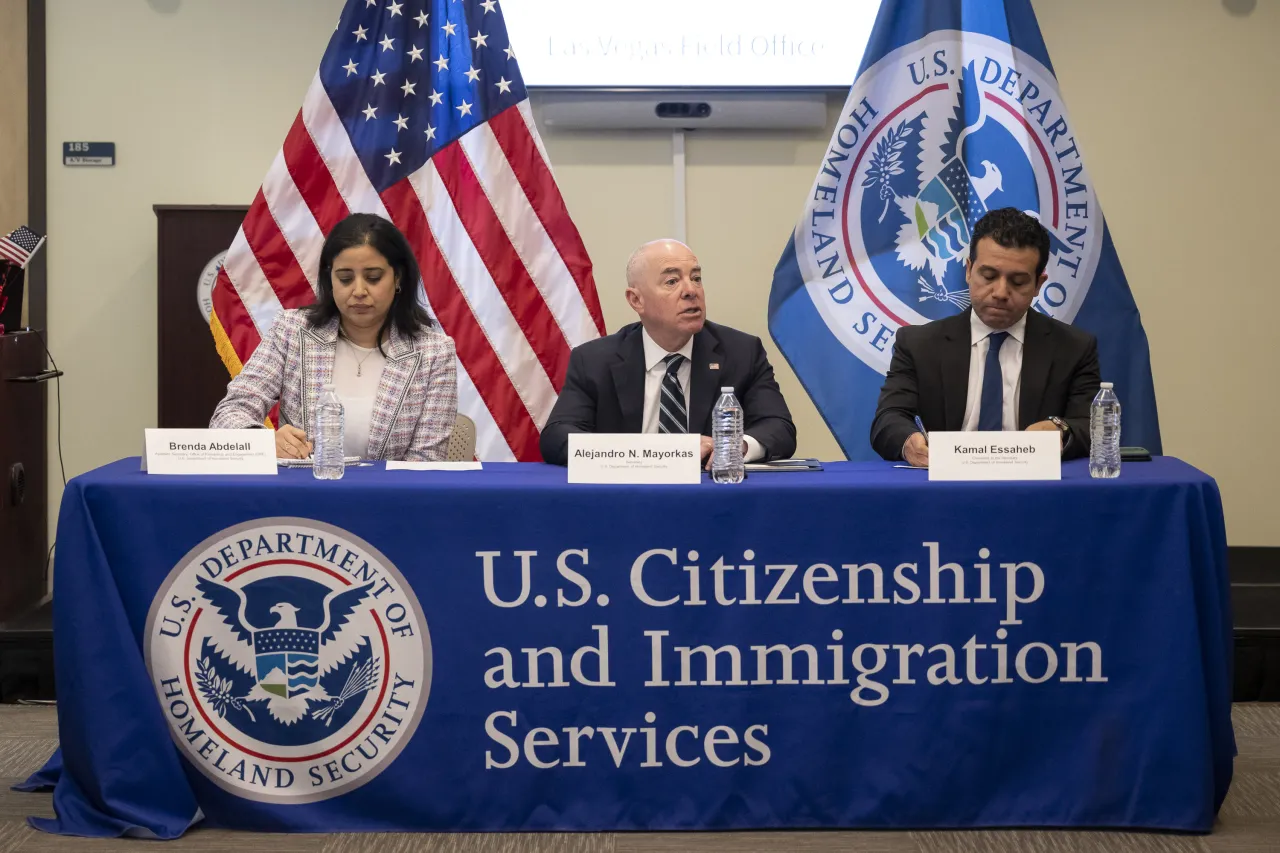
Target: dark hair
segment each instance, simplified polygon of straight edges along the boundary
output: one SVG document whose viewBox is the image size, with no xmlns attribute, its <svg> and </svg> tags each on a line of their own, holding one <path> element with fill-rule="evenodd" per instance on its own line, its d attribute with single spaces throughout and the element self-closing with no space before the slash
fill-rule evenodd
<svg viewBox="0 0 1280 853">
<path fill-rule="evenodd" d="M 306 308 L 308 318 L 313 326 L 323 326 L 340 316 L 333 294 L 332 270 L 335 259 L 343 250 L 367 244 L 386 258 L 396 278 L 397 288 L 386 318 L 379 332 L 379 350 L 383 335 L 393 323 L 401 334 L 411 336 L 434 325 L 434 321 L 418 301 L 417 291 L 421 277 L 418 265 L 408 241 L 395 225 L 380 216 L 364 213 L 354 213 L 341 220 L 327 236 L 320 255 L 316 302 Z"/>
<path fill-rule="evenodd" d="M 988 212 L 974 226 L 970 247 L 969 259 L 972 263 L 976 258 L 978 242 L 985 237 L 989 237 L 1002 247 L 1015 249 L 1036 248 L 1039 255 L 1036 271 L 1037 277 L 1043 273 L 1048 263 L 1050 248 L 1050 238 L 1046 229 L 1036 218 L 1013 207 L 1007 207 Z"/>
</svg>

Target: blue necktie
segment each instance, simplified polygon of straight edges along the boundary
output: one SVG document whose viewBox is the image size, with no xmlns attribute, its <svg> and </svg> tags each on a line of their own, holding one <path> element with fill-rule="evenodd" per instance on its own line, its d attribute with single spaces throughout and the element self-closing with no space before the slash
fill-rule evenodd
<svg viewBox="0 0 1280 853">
<path fill-rule="evenodd" d="M 978 422 L 978 431 L 1001 431 L 1003 427 L 1003 378 L 999 358 L 999 350 L 1008 336 L 1008 332 L 992 332 L 988 338 L 989 346 L 986 358 L 980 401 L 980 410 Z"/>
</svg>

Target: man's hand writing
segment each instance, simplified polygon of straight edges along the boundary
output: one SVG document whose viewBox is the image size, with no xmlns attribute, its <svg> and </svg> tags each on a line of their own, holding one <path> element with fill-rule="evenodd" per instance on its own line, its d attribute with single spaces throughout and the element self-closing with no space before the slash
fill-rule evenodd
<svg viewBox="0 0 1280 853">
<path fill-rule="evenodd" d="M 922 433 L 916 432 L 911 435 L 905 444 L 903 450 L 903 456 L 905 461 L 912 466 L 925 468 L 929 467 L 929 451 L 927 441 Z"/>
</svg>

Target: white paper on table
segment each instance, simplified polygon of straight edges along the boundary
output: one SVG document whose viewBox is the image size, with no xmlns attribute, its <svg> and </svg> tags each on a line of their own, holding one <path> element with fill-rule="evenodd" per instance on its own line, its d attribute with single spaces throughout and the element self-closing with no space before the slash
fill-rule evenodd
<svg viewBox="0 0 1280 853">
<path fill-rule="evenodd" d="M 387 471 L 402 470 L 429 471 L 435 470 L 442 471 L 458 471 L 481 470 L 483 464 L 479 461 L 441 461 L 437 462 L 423 461 L 387 461 L 386 466 Z"/>
</svg>

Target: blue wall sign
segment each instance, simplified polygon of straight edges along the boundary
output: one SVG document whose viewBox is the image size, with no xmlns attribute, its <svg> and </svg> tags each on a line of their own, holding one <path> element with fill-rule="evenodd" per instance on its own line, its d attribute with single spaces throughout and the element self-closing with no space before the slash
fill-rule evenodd
<svg viewBox="0 0 1280 853">
<path fill-rule="evenodd" d="M 73 166 L 115 166 L 115 142 L 63 142 L 63 159 L 64 165 Z"/>
</svg>

